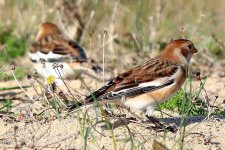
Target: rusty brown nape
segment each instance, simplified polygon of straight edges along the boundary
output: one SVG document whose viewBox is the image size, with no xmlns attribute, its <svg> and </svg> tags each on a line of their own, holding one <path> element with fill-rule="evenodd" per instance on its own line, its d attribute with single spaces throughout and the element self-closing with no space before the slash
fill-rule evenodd
<svg viewBox="0 0 225 150">
<path fill-rule="evenodd" d="M 41 38 L 45 36 L 57 34 L 61 34 L 61 32 L 59 28 L 58 29 L 57 25 L 54 24 L 49 22 L 44 22 L 46 23 L 42 23 L 40 26 L 40 28 L 37 36 L 39 37 L 37 38 Z"/>
<path fill-rule="evenodd" d="M 171 45 L 176 46 L 180 46 L 184 44 L 184 43 L 188 43 L 193 44 L 190 40 L 184 39 L 175 39 L 177 40 L 173 40 L 169 43 L 168 44 L 167 46 L 173 46 Z"/>
</svg>

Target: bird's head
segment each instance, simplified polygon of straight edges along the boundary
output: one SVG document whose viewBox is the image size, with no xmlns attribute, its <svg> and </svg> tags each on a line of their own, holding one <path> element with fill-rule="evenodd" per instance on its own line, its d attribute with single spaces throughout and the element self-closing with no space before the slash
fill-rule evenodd
<svg viewBox="0 0 225 150">
<path fill-rule="evenodd" d="M 198 51 L 195 47 L 193 43 L 189 40 L 185 39 L 178 39 L 170 42 L 165 48 L 161 54 L 161 57 L 162 55 L 164 59 L 165 58 L 171 61 L 179 64 L 184 66 L 188 65 L 194 53 L 197 53 Z"/>
<path fill-rule="evenodd" d="M 49 22 L 44 22 L 46 23 L 42 23 L 39 27 L 39 29 L 36 39 L 38 40 L 43 37 L 56 34 L 61 34 L 61 32 L 59 28 L 54 24 Z"/>
</svg>

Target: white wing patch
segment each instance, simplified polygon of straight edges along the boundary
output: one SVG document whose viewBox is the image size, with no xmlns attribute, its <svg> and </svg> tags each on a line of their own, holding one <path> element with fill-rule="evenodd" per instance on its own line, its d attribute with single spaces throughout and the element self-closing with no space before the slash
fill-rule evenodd
<svg viewBox="0 0 225 150">
<path fill-rule="evenodd" d="M 36 53 L 32 53 L 28 52 L 28 54 L 31 60 L 35 61 L 39 61 L 39 59 L 40 59 Z"/>
<path fill-rule="evenodd" d="M 55 54 L 51 52 L 50 52 L 47 54 L 42 53 L 38 51 L 37 53 L 29 53 L 31 52 L 28 53 L 29 57 L 33 60 L 39 61 L 41 59 L 47 60 L 50 59 L 59 59 L 65 57 L 69 57 L 66 55 Z"/>
<path fill-rule="evenodd" d="M 176 85 L 176 79 L 182 74 L 182 70 L 180 66 L 175 73 L 171 76 L 167 77 L 159 78 L 156 80 L 148 82 L 142 83 L 135 87 L 124 89 L 114 92 L 112 91 L 113 96 L 115 94 L 123 93 L 123 92 L 125 93 L 133 89 L 141 88 L 154 87 L 156 88 L 161 86 L 164 85 L 170 81 L 174 80 L 174 83 L 170 84 L 164 87 L 169 87 L 174 85 L 175 83 Z"/>
</svg>

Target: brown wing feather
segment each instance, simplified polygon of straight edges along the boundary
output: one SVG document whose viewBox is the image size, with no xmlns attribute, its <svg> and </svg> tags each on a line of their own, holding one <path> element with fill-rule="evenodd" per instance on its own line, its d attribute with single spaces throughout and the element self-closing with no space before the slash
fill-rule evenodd
<svg viewBox="0 0 225 150">
<path fill-rule="evenodd" d="M 93 101 L 93 95 L 96 99 L 100 96 L 107 93 L 112 91 L 116 92 L 125 89 L 135 87 L 142 83 L 147 82 L 153 81 L 154 79 L 167 76 L 170 76 L 174 74 L 178 68 L 176 65 L 169 61 L 158 61 L 158 57 L 148 61 L 141 65 L 135 67 L 121 74 L 112 80 L 107 84 L 87 97 L 86 100 L 90 102 Z"/>
<path fill-rule="evenodd" d="M 55 46 L 52 51 L 54 54 L 66 55 L 70 54 L 70 52 L 65 46 L 61 45 L 55 45 Z"/>
<path fill-rule="evenodd" d="M 46 54 L 50 52 L 54 53 L 55 54 L 66 55 L 70 55 L 68 56 L 74 58 L 87 59 L 85 51 L 81 48 L 81 46 L 74 41 L 67 38 L 60 34 L 55 34 L 57 35 L 50 35 L 43 37 L 38 40 L 38 42 L 32 44 L 31 47 L 31 52 L 34 52 L 32 53 L 39 51 Z"/>
<path fill-rule="evenodd" d="M 68 38 L 61 36 L 63 35 L 58 35 L 53 38 L 53 43 L 54 43 L 59 47 L 61 47 L 61 49 L 56 50 L 57 48 L 56 46 L 53 50 L 53 52 L 57 52 L 57 54 L 70 54 L 71 57 L 81 58 L 86 59 L 86 54 L 84 50 L 83 50 L 79 44 L 72 40 L 66 39 Z"/>
<path fill-rule="evenodd" d="M 123 89 L 128 88 L 134 87 L 140 84 L 145 82 L 149 82 L 161 77 L 169 76 L 173 74 L 174 74 L 177 69 L 177 66 L 171 62 L 167 61 L 158 61 L 158 58 L 154 58 L 156 59 L 152 59 L 143 64 L 132 69 L 132 73 L 127 77 L 123 79 L 120 83 L 115 86 L 114 91 L 118 91 Z"/>
</svg>

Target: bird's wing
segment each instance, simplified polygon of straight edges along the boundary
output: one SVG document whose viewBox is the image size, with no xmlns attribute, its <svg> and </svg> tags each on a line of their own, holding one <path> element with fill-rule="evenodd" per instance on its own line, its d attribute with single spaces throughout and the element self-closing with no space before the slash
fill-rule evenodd
<svg viewBox="0 0 225 150">
<path fill-rule="evenodd" d="M 152 91 L 166 87 L 171 85 L 175 83 L 176 81 L 176 77 L 179 72 L 182 68 L 172 63 L 172 62 L 156 58 L 148 61 L 141 65 L 135 67 L 123 73 L 112 80 L 110 82 L 87 97 L 86 96 L 86 101 L 88 102 L 92 102 L 95 100 L 93 99 L 102 100 L 109 100 L 120 99 L 123 97 L 132 97 Z"/>
<path fill-rule="evenodd" d="M 56 34 L 58 35 L 51 35 L 43 37 L 36 42 L 31 45 L 30 54 L 29 53 L 31 60 L 39 59 L 37 60 L 38 62 L 40 58 L 48 62 L 82 62 L 87 61 L 86 53 L 85 52 L 83 48 L 81 48 L 81 46 L 74 41 L 67 38 L 60 34 Z"/>
</svg>

